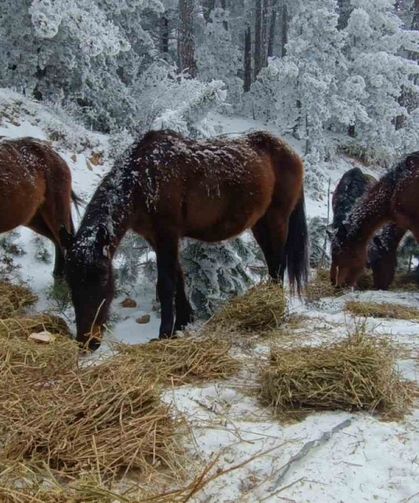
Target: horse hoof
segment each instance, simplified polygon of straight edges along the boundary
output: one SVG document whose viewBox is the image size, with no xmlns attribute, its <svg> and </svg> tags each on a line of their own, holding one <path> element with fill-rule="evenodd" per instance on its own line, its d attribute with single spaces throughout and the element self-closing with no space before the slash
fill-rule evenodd
<svg viewBox="0 0 419 503">
<path fill-rule="evenodd" d="M 152 341 L 162 341 L 167 340 L 176 339 L 179 337 L 174 334 L 169 335 L 167 334 L 161 334 L 158 339 L 152 339 Z"/>
</svg>

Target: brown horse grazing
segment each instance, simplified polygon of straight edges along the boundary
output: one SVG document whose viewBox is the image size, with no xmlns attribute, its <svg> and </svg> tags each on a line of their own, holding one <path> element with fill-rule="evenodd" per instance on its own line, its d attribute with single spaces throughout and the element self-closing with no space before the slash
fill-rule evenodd
<svg viewBox="0 0 419 503">
<path fill-rule="evenodd" d="M 300 292 L 307 277 L 307 232 L 304 205 L 303 180 L 303 164 L 298 156 L 286 143 L 265 132 L 255 132 L 238 139 L 191 140 L 171 131 L 151 131 L 131 147 L 115 165 L 101 183 L 88 206 L 80 227 L 74 239 L 63 231 L 62 237 L 66 247 L 66 277 L 70 287 L 75 310 L 77 329 L 77 340 L 93 349 L 98 348 L 114 292 L 112 273 L 112 258 L 124 234 L 130 229 L 145 237 L 156 252 L 158 273 L 157 290 L 161 305 L 160 338 L 172 337 L 174 331 L 181 329 L 192 320 L 192 310 L 185 293 L 182 271 L 179 263 L 178 246 L 180 238 L 189 237 L 209 242 L 221 241 L 237 235 L 250 227 L 266 258 L 270 276 L 275 280 L 281 280 L 287 266 L 290 285 Z"/>
<path fill-rule="evenodd" d="M 71 234 L 74 229 L 71 214 L 71 199 L 77 204 L 78 200 L 71 189 L 71 173 L 67 164 L 47 143 L 31 138 L 9 139 L 3 137 L 0 141 L 0 233 L 12 230 L 21 225 L 28 227 L 34 231 L 48 238 L 54 243 L 56 252 L 54 271 L 54 277 L 62 277 L 64 273 L 64 257 L 59 235 L 62 226 Z"/>
<path fill-rule="evenodd" d="M 394 168 L 369 189 L 365 196 L 361 198 L 348 218 L 347 222 L 335 236 L 332 243 L 332 256 L 331 279 L 332 283 L 338 286 L 354 286 L 367 261 L 367 245 L 377 228 L 388 222 L 393 222 L 402 229 L 407 229 L 411 231 L 418 242 L 419 240 L 419 152 L 415 152 L 408 155 Z"/>
<path fill-rule="evenodd" d="M 406 232 L 406 230 L 394 224 L 386 224 L 373 238 L 368 244 L 367 257 L 368 255 L 367 265 L 372 269 L 374 288 L 378 289 L 387 290 L 392 283 L 397 265 L 397 252 L 399 244 Z M 339 247 L 339 237 L 346 236 L 346 223 L 350 214 L 357 202 L 377 180 L 373 176 L 365 174 L 357 167 L 351 169 L 344 173 L 337 186 L 333 194 L 332 203 L 333 214 L 332 255 L 334 246 Z M 334 240 L 334 234 L 338 236 Z"/>
</svg>

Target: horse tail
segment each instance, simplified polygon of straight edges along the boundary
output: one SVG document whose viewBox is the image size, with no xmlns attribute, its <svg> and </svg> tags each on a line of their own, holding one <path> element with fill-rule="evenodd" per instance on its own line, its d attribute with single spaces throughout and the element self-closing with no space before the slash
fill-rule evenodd
<svg viewBox="0 0 419 503">
<path fill-rule="evenodd" d="M 80 206 L 84 204 L 84 200 L 80 197 L 72 190 L 71 193 L 71 199 L 74 205 L 78 215 L 80 216 Z"/>
<path fill-rule="evenodd" d="M 308 232 L 305 211 L 305 207 L 304 192 L 302 191 L 300 198 L 289 218 L 288 233 L 285 249 L 285 259 L 290 287 L 292 294 L 296 289 L 300 297 L 308 279 Z"/>
</svg>

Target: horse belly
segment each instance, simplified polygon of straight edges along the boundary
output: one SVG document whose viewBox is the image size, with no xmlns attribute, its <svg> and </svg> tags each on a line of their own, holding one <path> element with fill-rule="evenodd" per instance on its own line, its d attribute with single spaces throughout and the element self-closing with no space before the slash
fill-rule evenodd
<svg viewBox="0 0 419 503">
<path fill-rule="evenodd" d="M 44 201 L 46 187 L 43 179 L 18 180 L 0 179 L 0 233 L 9 231 L 19 226 L 28 224 L 32 219 Z"/>
<path fill-rule="evenodd" d="M 221 193 L 219 197 L 211 198 L 202 193 L 189 198 L 187 208 L 187 222 L 185 236 L 209 242 L 213 242 L 222 241 L 237 236 L 247 229 L 253 227 L 258 220 L 264 215 L 272 199 L 272 188 L 265 191 L 255 191 L 249 188 L 238 193 L 231 193 L 230 197 L 224 197 Z"/>
</svg>

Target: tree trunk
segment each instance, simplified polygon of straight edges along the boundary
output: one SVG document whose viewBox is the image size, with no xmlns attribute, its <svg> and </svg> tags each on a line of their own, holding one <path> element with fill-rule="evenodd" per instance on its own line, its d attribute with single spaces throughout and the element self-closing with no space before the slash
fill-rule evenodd
<svg viewBox="0 0 419 503">
<path fill-rule="evenodd" d="M 244 54 L 244 91 L 246 92 L 250 90 L 252 79 L 251 51 L 251 29 L 249 25 L 247 25 L 245 33 Z"/>
<path fill-rule="evenodd" d="M 350 15 L 351 9 L 350 0 L 338 0 L 338 15 L 339 13 L 338 22 L 338 30 L 342 30 L 343 29 L 347 26 Z"/>
<path fill-rule="evenodd" d="M 178 41 L 178 68 L 180 72 L 187 71 L 191 77 L 196 77 L 197 71 L 195 56 L 195 43 L 193 22 L 194 20 L 194 0 L 179 0 L 179 18 Z"/>
<path fill-rule="evenodd" d="M 411 95 L 405 87 L 403 87 L 398 101 L 401 106 L 405 107 L 410 111 L 417 107 L 417 103 L 415 97 Z M 413 13 L 411 25 L 411 30 L 415 31 L 419 31 L 419 0 L 414 0 L 412 7 Z M 398 130 L 402 128 L 405 124 L 405 117 L 402 115 L 398 115 L 395 120 L 395 129 Z M 415 52 L 410 52 L 408 55 L 409 59 L 419 62 L 419 54 Z M 418 76 L 414 75 L 412 78 L 413 81 L 416 85 L 418 82 Z"/>
<path fill-rule="evenodd" d="M 227 11 L 228 7 L 228 0 L 221 0 L 221 6 L 224 11 Z M 223 22 L 223 26 L 225 30 L 228 30 L 228 23 L 225 19 Z"/>
<path fill-rule="evenodd" d="M 212 11 L 215 7 L 215 0 L 205 0 L 202 2 L 203 8 L 203 12 L 205 21 L 207 22 L 210 20 L 210 16 Z"/>
<path fill-rule="evenodd" d="M 269 30 L 269 35 L 267 51 L 267 56 L 268 58 L 273 56 L 275 39 L 276 30 L 277 10 L 277 0 L 272 0 L 271 11 L 270 25 Z"/>
<path fill-rule="evenodd" d="M 286 2 L 283 0 L 281 8 L 280 20 L 281 28 L 281 57 L 284 57 L 286 54 L 286 47 L 288 40 L 288 11 Z"/>
<path fill-rule="evenodd" d="M 262 66 L 262 0 L 256 0 L 255 9 L 255 28 L 254 51 L 254 80 L 256 80 L 258 74 Z"/>
<path fill-rule="evenodd" d="M 262 37 L 261 50 L 261 65 L 259 71 L 264 67 L 267 66 L 267 57 L 268 35 L 268 0 L 262 0 L 262 32 L 261 39 Z"/>
<path fill-rule="evenodd" d="M 169 23 L 168 19 L 164 14 L 160 19 L 160 40 L 161 52 L 165 54 L 169 53 Z"/>
</svg>

